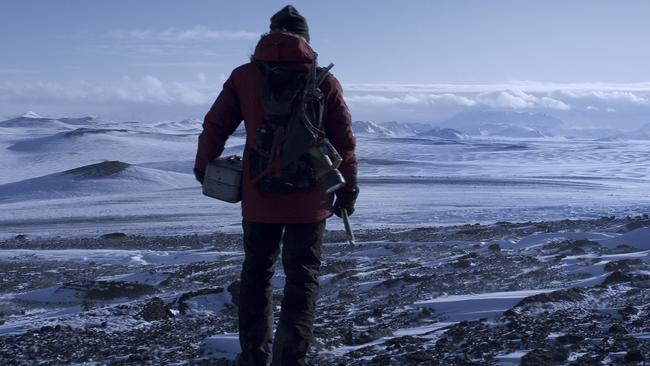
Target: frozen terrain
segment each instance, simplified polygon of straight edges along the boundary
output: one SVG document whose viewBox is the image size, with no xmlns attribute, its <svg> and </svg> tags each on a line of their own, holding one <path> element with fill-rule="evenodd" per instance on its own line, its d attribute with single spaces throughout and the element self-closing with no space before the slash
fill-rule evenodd
<svg viewBox="0 0 650 366">
<path fill-rule="evenodd" d="M 353 219 L 359 246 L 346 245 L 338 218 L 329 220 L 324 251 L 315 339 L 309 358 L 310 365 L 472 365 L 637 364 L 650 359 L 650 195 L 650 153 L 647 140 L 622 136 L 602 139 L 584 131 L 571 131 L 571 138 L 556 133 L 563 123 L 545 115 L 467 113 L 452 117 L 446 125 L 355 122 L 362 193 Z M 242 259 L 239 207 L 203 197 L 191 171 L 201 121 L 191 120 L 154 123 L 104 121 L 95 117 L 53 119 L 30 114 L 0 122 L 0 346 L 0 365 L 63 364 L 230 364 L 238 350 L 236 319 L 239 275 Z M 225 154 L 241 153 L 245 139 L 240 130 L 229 141 Z M 285 276 L 280 265 L 273 280 L 275 302 L 279 305 Z"/>
<path fill-rule="evenodd" d="M 513 118 L 525 118 L 526 124 L 518 127 L 543 132 L 542 123 L 562 124 L 548 115 L 462 114 L 451 120 L 465 131 L 419 124 L 355 122 L 362 193 L 354 225 L 361 228 L 403 227 L 508 221 L 551 220 L 633 215 L 650 212 L 650 153 L 647 140 L 576 138 L 527 136 L 505 137 L 503 131 L 511 131 Z M 0 238 L 10 238 L 20 234 L 35 236 L 72 236 L 95 235 L 116 231 L 138 234 L 162 234 L 209 233 L 215 230 L 238 230 L 240 225 L 239 207 L 203 197 L 191 172 L 200 125 L 198 120 L 152 123 L 105 121 L 94 117 L 50 119 L 32 113 L 0 123 Z M 245 137 L 238 133 L 229 140 L 225 154 L 241 153 Z M 340 228 L 340 222 L 331 219 L 329 227 Z M 474 126 L 467 121 L 476 118 Z"/>
<path fill-rule="evenodd" d="M 582 365 L 605 364 L 636 365 L 650 357 L 650 220 L 647 216 L 627 219 L 604 218 L 596 220 L 452 226 L 401 230 L 376 229 L 358 231 L 359 245 L 350 247 L 340 231 L 326 233 L 314 344 L 309 357 L 309 365 Z M 112 234 L 101 238 L 22 240 L 16 239 L 0 242 L 0 265 L 3 276 L 0 286 L 0 365 L 58 364 L 230 364 L 238 351 L 236 316 L 239 271 L 243 257 L 240 234 L 145 237 Z M 275 304 L 280 304 L 284 275 L 280 265 L 273 280 Z"/>
</svg>

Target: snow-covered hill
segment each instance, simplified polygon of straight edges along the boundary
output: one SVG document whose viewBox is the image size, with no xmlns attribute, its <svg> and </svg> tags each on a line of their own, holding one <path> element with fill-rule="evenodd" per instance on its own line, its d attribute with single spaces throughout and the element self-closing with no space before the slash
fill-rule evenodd
<svg viewBox="0 0 650 366">
<path fill-rule="evenodd" d="M 62 172 L 29 179 L 8 184 L 0 185 L 0 203 L 40 199 L 51 199 L 90 196 L 97 196 L 120 193 L 140 193 L 195 186 L 196 183 L 192 175 L 141 167 L 118 161 L 107 161 L 99 163 L 80 167 Z"/>
<path fill-rule="evenodd" d="M 430 137 L 434 137 L 442 139 L 453 140 L 458 140 L 463 139 L 468 137 L 459 131 L 449 128 L 435 127 L 428 130 L 418 134 L 420 136 Z"/>
</svg>

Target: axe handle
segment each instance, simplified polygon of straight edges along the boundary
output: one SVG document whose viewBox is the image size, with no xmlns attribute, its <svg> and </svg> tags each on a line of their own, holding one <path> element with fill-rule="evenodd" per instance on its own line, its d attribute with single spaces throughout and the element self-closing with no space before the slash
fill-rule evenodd
<svg viewBox="0 0 650 366">
<path fill-rule="evenodd" d="M 340 208 L 344 225 L 348 240 L 349 243 L 354 246 L 356 242 L 352 228 L 350 222 L 349 216 L 346 209 L 342 208 Z"/>
</svg>

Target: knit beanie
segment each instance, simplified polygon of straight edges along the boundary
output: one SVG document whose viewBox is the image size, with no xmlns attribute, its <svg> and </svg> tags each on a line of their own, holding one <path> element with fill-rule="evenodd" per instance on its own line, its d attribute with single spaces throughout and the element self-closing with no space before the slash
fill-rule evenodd
<svg viewBox="0 0 650 366">
<path fill-rule="evenodd" d="M 287 5 L 270 18 L 271 22 L 270 27 L 270 31 L 284 31 L 302 36 L 308 42 L 310 42 L 308 25 L 305 18 L 291 5 Z"/>
</svg>

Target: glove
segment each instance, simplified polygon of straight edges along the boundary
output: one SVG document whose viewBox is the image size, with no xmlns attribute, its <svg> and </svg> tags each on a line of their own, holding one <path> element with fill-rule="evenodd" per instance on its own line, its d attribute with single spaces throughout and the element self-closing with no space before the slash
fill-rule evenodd
<svg viewBox="0 0 650 366">
<path fill-rule="evenodd" d="M 333 207 L 333 211 L 336 216 L 342 217 L 341 208 L 345 209 L 350 217 L 354 213 L 356 200 L 359 194 L 359 188 L 355 187 L 354 191 L 347 191 L 339 190 L 335 193 L 336 197 Z"/>
<path fill-rule="evenodd" d="M 193 169 L 196 180 L 200 183 L 203 184 L 204 179 L 205 175 L 205 173 L 196 169 Z"/>
</svg>

